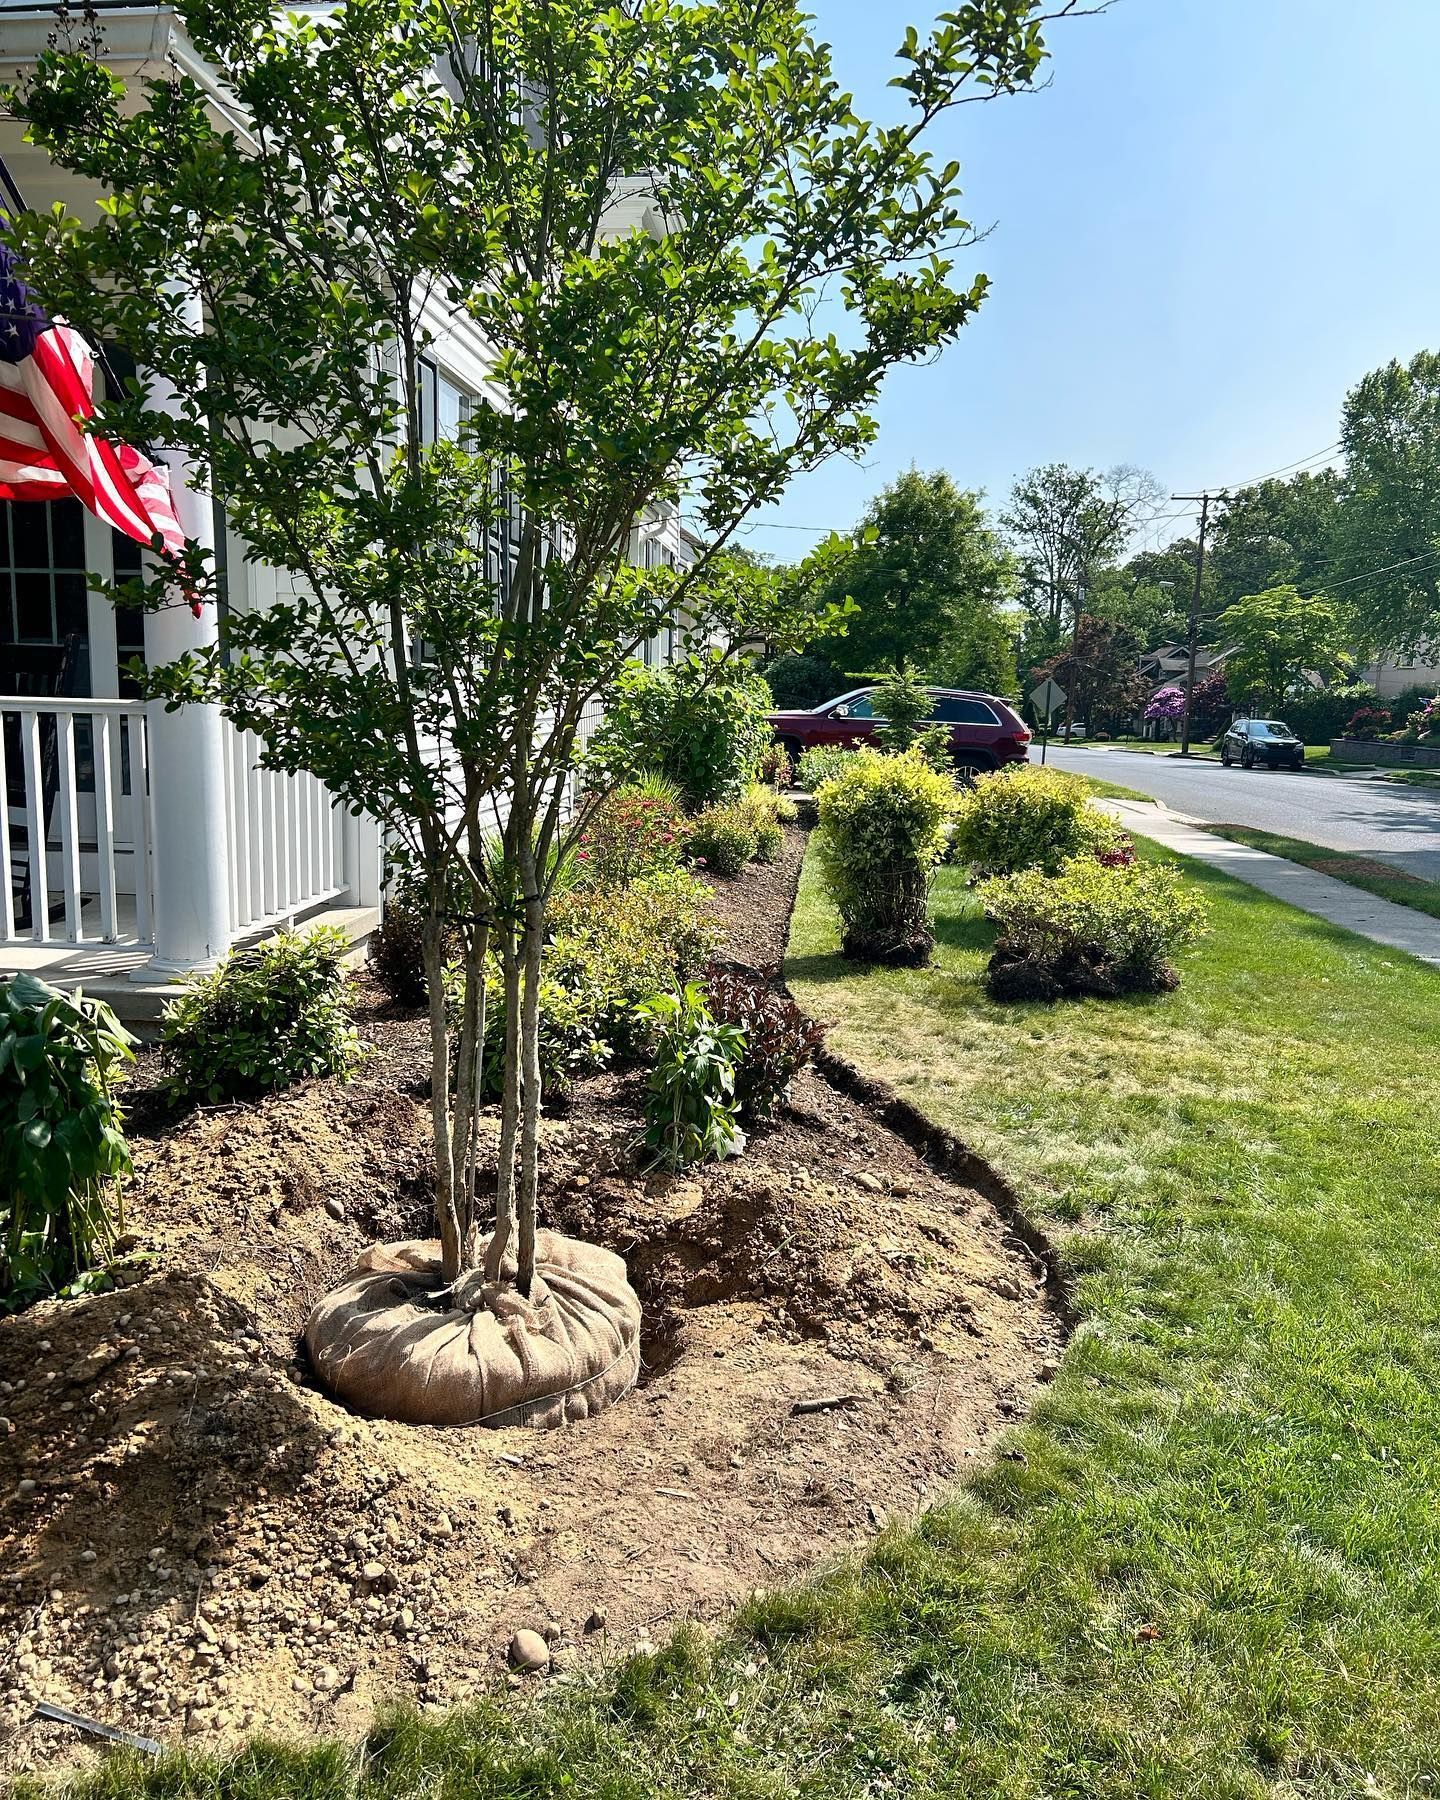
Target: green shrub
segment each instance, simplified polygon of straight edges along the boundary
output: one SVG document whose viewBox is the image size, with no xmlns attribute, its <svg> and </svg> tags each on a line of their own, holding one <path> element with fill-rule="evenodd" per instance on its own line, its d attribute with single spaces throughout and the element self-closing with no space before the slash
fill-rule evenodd
<svg viewBox="0 0 1440 1800">
<path fill-rule="evenodd" d="M 544 950 L 540 1007 L 542 1084 L 548 1093 L 564 1096 L 583 1077 L 600 1071 L 616 1056 L 636 1049 L 639 1030 L 637 1010 L 641 1003 L 697 976 L 716 953 L 722 936 L 710 889 L 685 870 L 674 869 L 636 878 L 626 887 L 580 884 L 555 899 L 550 909 L 550 938 Z M 499 1094 L 507 1007 L 497 957 L 487 961 L 487 1011 L 482 1082 L 488 1095 Z M 464 992 L 457 980 L 452 987 L 451 1004 L 457 1011 Z"/>
<path fill-rule="evenodd" d="M 932 769 L 917 751 L 888 757 L 864 748 L 849 757 L 841 774 L 822 784 L 818 792 L 819 822 L 816 838 L 820 867 L 829 897 L 841 916 L 843 954 L 861 960 L 922 964 L 933 950 L 929 905 L 932 871 L 946 849 L 946 829 L 960 797 L 953 779 Z"/>
<path fill-rule="evenodd" d="M 677 868 L 684 853 L 688 823 L 677 786 L 663 777 L 654 776 L 619 788 L 600 803 L 584 829 L 576 853 L 582 882 L 621 887 L 643 876 Z"/>
<path fill-rule="evenodd" d="M 811 710 L 844 692 L 855 683 L 834 664 L 822 656 L 787 654 L 777 658 L 765 667 L 763 673 L 773 695 L 775 708 L 786 710 Z"/>
<path fill-rule="evenodd" d="M 760 779 L 777 790 L 789 787 L 794 779 L 794 767 L 788 752 L 779 741 L 770 744 L 762 756 L 759 769 Z"/>
<path fill-rule="evenodd" d="M 745 1148 L 746 1136 L 739 1124 L 735 1088 L 736 1067 L 744 1051 L 744 1034 L 738 1027 L 717 1021 L 708 1008 L 703 987 L 691 982 L 678 994 L 658 994 L 639 1008 L 642 1019 L 656 1032 L 655 1059 L 647 1089 L 645 1146 L 652 1154 L 654 1166 L 680 1170 L 695 1163 L 737 1155 Z"/>
<path fill-rule="evenodd" d="M 782 852 L 784 840 L 784 824 L 794 817 L 794 806 L 769 787 L 759 783 L 749 790 L 740 805 L 749 817 L 755 833 L 756 847 L 753 859 L 764 864 L 774 863 Z"/>
<path fill-rule="evenodd" d="M 427 1003 L 428 989 L 424 966 L 423 937 L 423 913 L 410 894 L 397 889 L 387 896 L 381 921 L 369 940 L 369 960 L 371 968 L 382 988 L 397 1004 L 406 1007 L 421 1007 Z"/>
<path fill-rule="evenodd" d="M 1125 835 L 1116 822 L 1090 804 L 1083 779 L 1060 770 L 1025 766 L 1002 770 L 980 777 L 962 797 L 956 813 L 952 845 L 954 856 L 985 874 L 1001 875 L 1032 867 L 1055 873 L 1070 859 L 1110 847 Z"/>
<path fill-rule="evenodd" d="M 0 1310 L 11 1311 L 40 1296 L 90 1285 L 85 1274 L 110 1251 L 115 1236 L 120 1179 L 132 1169 L 113 1083 L 122 1065 L 132 1059 L 131 1038 L 104 1003 L 58 992 L 33 975 L 22 973 L 0 983 Z"/>
<path fill-rule="evenodd" d="M 166 1011 L 163 1026 L 164 1054 L 173 1091 L 184 1097 L 217 1101 L 279 1091 L 306 1077 L 349 1076 L 361 1054 L 350 1011 L 352 984 L 343 964 L 352 947 L 343 929 L 321 926 L 304 935 L 285 931 L 253 948 L 227 955 L 212 973 L 196 977 Z"/>
<path fill-rule="evenodd" d="M 1053 877 L 1035 869 L 990 880 L 979 888 L 979 899 L 998 934 L 986 981 L 994 999 L 1049 1000 L 1076 994 L 1110 996 L 1128 992 L 1165 990 L 1179 983 L 1171 958 L 1180 947 L 1196 940 L 1206 930 L 1206 905 L 1173 868 L 1136 862 L 1106 864 L 1090 857 L 1075 859 Z"/>
<path fill-rule="evenodd" d="M 813 1057 L 823 1040 L 823 1030 L 786 995 L 778 992 L 763 979 L 738 971 L 714 969 L 706 974 L 705 985 L 709 1007 L 715 1018 L 742 1031 L 745 1040 L 735 1075 L 735 1095 L 741 1119 L 751 1125 L 772 1121 L 789 1094 L 794 1077 Z"/>
<path fill-rule="evenodd" d="M 604 722 L 592 742 L 591 754 L 600 766 L 627 781 L 654 770 L 676 784 L 687 806 L 697 809 L 736 799 L 754 779 L 773 736 L 767 718 L 773 702 L 764 680 L 747 666 L 725 661 L 716 653 L 655 669 L 636 664 L 624 676 Z"/>
<path fill-rule="evenodd" d="M 687 849 L 693 861 L 712 875 L 728 878 L 738 876 L 759 851 L 759 835 L 753 808 L 742 801 L 706 809 L 692 823 Z"/>
<path fill-rule="evenodd" d="M 797 764 L 796 777 L 801 787 L 814 794 L 823 783 L 841 774 L 854 752 L 841 745 L 815 746 L 803 752 Z"/>
</svg>

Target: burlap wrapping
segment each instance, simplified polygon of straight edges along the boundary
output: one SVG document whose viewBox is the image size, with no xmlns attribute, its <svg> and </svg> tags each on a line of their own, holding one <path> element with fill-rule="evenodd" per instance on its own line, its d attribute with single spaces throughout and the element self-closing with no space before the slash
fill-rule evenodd
<svg viewBox="0 0 1440 1800">
<path fill-rule="evenodd" d="M 305 1340 L 316 1374 L 327 1389 L 357 1412 L 398 1421 L 447 1426 L 522 1424 L 546 1428 L 584 1420 L 626 1395 L 638 1377 L 641 1309 L 620 1257 L 609 1251 L 547 1231 L 538 1232 L 536 1274 L 529 1300 L 508 1286 L 497 1291 L 477 1275 L 465 1279 L 444 1310 L 421 1302 L 442 1286 L 439 1245 L 417 1240 L 378 1246 L 366 1251 L 345 1282 L 313 1308 L 305 1328 Z"/>
</svg>

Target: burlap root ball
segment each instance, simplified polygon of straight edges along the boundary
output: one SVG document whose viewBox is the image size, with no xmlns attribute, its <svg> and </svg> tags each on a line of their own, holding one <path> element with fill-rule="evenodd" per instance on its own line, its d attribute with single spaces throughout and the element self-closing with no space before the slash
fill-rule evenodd
<svg viewBox="0 0 1440 1800">
<path fill-rule="evenodd" d="M 364 1415 L 417 1424 L 555 1427 L 589 1418 L 626 1395 L 639 1377 L 641 1309 L 619 1255 L 545 1230 L 537 1233 L 536 1276 L 528 1300 L 509 1285 L 498 1290 L 477 1274 L 465 1278 L 441 1306 L 426 1300 L 443 1286 L 439 1244 L 412 1240 L 368 1249 L 342 1285 L 317 1304 L 304 1327 L 306 1346 L 319 1381 L 341 1402 Z"/>
</svg>

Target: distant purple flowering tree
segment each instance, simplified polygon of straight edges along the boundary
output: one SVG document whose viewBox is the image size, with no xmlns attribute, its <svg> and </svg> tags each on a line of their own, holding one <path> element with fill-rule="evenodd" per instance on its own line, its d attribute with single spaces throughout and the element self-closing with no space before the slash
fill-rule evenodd
<svg viewBox="0 0 1440 1800">
<path fill-rule="evenodd" d="M 1185 708 L 1185 692 L 1179 685 L 1169 685 L 1158 690 L 1152 697 L 1145 710 L 1144 717 L 1147 722 L 1178 722 L 1183 719 Z"/>
</svg>

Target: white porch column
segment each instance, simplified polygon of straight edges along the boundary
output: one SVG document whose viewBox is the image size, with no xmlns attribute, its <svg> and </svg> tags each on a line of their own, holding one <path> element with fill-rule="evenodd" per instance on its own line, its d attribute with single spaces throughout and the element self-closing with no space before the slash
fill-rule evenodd
<svg viewBox="0 0 1440 1800">
<path fill-rule="evenodd" d="M 230 947 L 233 937 L 229 876 L 229 841 L 225 786 L 224 723 L 216 706 L 188 705 L 171 714 L 154 702 L 147 707 L 152 808 L 155 954 L 133 978 L 147 980 L 211 968 Z M 217 608 L 207 602 L 198 621 L 185 603 L 179 601 L 145 618 L 146 664 L 153 668 L 218 640 Z M 188 458 L 173 452 L 167 454 L 172 491 L 181 530 L 213 553 L 215 532 L 211 497 Z M 182 299 L 195 331 L 203 327 L 199 297 L 189 292 Z M 170 394 L 166 383 L 155 381 L 156 406 L 163 408 Z"/>
</svg>

